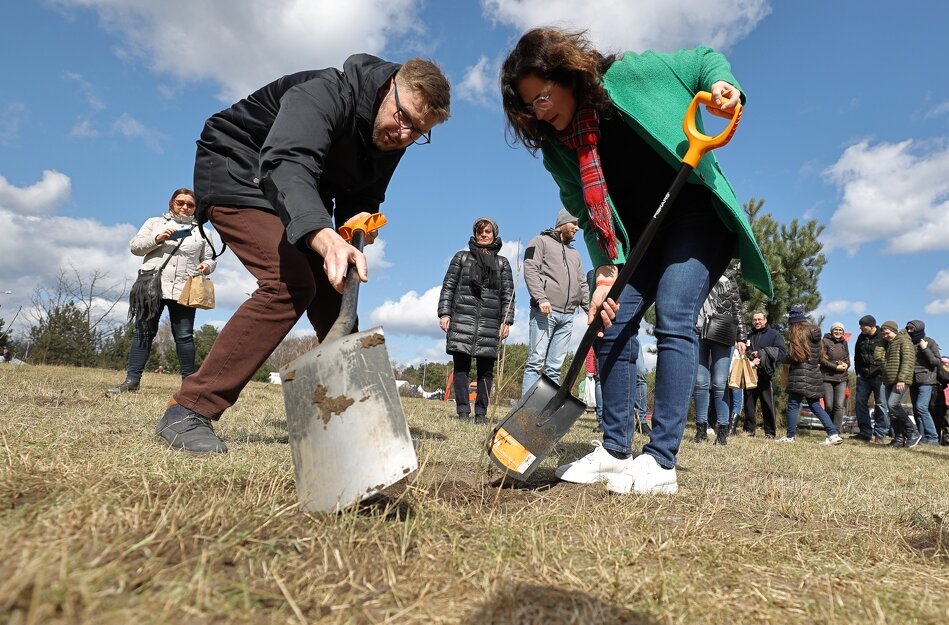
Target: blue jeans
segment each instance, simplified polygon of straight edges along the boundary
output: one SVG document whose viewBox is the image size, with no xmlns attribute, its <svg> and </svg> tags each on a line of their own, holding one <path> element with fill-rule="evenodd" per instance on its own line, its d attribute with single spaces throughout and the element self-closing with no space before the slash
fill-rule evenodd
<svg viewBox="0 0 949 625">
<path fill-rule="evenodd" d="M 648 390 L 645 372 L 645 360 L 641 344 L 637 361 L 636 384 L 636 395 L 634 403 L 634 409 L 639 419 L 640 424 L 645 424 L 647 421 L 646 417 L 647 409 L 647 398 Z"/>
<path fill-rule="evenodd" d="M 787 436 L 791 438 L 795 436 L 800 409 L 803 397 L 799 394 L 790 392 L 788 402 Z M 807 398 L 806 402 L 813 414 L 817 415 L 828 435 L 840 434 L 836 427 L 835 429 L 832 419 L 820 405 L 820 397 Z"/>
<path fill-rule="evenodd" d="M 727 230 L 711 208 L 703 205 L 702 210 L 673 212 L 658 233 L 630 281 L 623 289 L 618 301 L 620 305 L 612 326 L 604 331 L 598 358 L 604 401 L 603 419 L 604 427 L 603 446 L 609 450 L 629 455 L 634 428 L 637 363 L 639 352 L 638 330 L 646 309 L 655 302 L 656 318 L 655 334 L 658 350 L 651 438 L 642 451 L 652 455 L 660 466 L 673 469 L 683 435 L 696 372 L 698 339 L 694 325 L 700 308 L 714 283 L 724 271 L 734 249 L 735 235 Z"/>
<path fill-rule="evenodd" d="M 162 299 L 162 306 L 168 308 L 172 334 L 174 338 L 181 375 L 183 379 L 195 371 L 195 348 L 193 336 L 193 329 L 196 309 L 178 304 L 176 300 Z M 139 381 L 143 374 L 153 341 L 157 334 L 162 310 L 142 324 L 135 323 L 127 369 L 127 379 Z"/>
<path fill-rule="evenodd" d="M 730 418 L 729 406 L 725 401 L 725 392 L 730 371 L 732 346 L 718 343 L 700 338 L 698 365 L 694 390 L 695 416 L 696 424 L 707 424 L 710 399 L 710 386 L 714 401 L 715 415 L 718 425 L 728 425 Z"/>
<path fill-rule="evenodd" d="M 913 385 L 910 389 L 911 398 L 913 405 L 915 418 L 919 432 L 923 437 L 923 442 L 934 444 L 938 444 L 939 439 L 929 407 L 933 389 L 932 385 L 927 384 L 919 386 Z"/>
<path fill-rule="evenodd" d="M 884 437 L 889 435 L 890 425 L 884 384 L 881 376 L 866 378 L 858 375 L 856 379 L 856 416 L 859 428 L 859 433 L 865 437 L 871 436 Z M 874 419 L 872 423 L 868 403 L 871 393 L 874 397 Z"/>
<path fill-rule="evenodd" d="M 731 413 L 733 415 L 740 415 L 742 411 L 744 393 L 742 389 L 729 388 L 728 391 L 731 397 L 730 399 Z"/>
<path fill-rule="evenodd" d="M 559 383 L 561 369 L 567 354 L 572 333 L 574 314 L 553 311 L 548 315 L 543 315 L 538 308 L 532 306 L 530 312 L 529 335 L 529 352 L 522 383 L 522 396 L 526 395 L 528 391 L 539 378 L 542 371 L 555 383 Z"/>
<path fill-rule="evenodd" d="M 885 386 L 886 400 L 889 415 L 891 419 L 894 435 L 899 436 L 915 435 L 918 431 L 915 424 L 901 404 L 907 392 L 910 388 L 910 385 L 905 385 L 903 393 L 899 393 L 896 389 L 896 384 Z"/>
</svg>

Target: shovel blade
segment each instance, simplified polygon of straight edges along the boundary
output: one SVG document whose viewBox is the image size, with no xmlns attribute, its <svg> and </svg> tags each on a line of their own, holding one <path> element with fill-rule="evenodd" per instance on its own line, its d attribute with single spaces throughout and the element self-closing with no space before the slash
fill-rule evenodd
<svg viewBox="0 0 949 625">
<path fill-rule="evenodd" d="M 418 468 L 418 462 L 399 396 L 381 327 L 325 342 L 280 369 L 298 497 L 304 510 L 314 512 L 332 512 L 344 509 L 399 481 Z"/>
<path fill-rule="evenodd" d="M 559 441 L 586 410 L 586 404 L 569 394 L 561 401 L 556 397 L 561 387 L 547 376 L 543 374 L 511 411 L 494 429 L 488 441 L 488 453 L 494 463 L 511 477 L 524 481 L 551 452 Z"/>
</svg>

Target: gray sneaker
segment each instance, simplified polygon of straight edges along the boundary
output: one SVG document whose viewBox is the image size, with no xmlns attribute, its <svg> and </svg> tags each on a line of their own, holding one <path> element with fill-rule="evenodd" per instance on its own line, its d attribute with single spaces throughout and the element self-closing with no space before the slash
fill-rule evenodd
<svg viewBox="0 0 949 625">
<path fill-rule="evenodd" d="M 170 447 L 194 453 L 227 453 L 227 447 L 216 435 L 209 419 L 176 403 L 168 408 L 156 428 L 156 433 L 166 441 Z"/>
<path fill-rule="evenodd" d="M 140 387 L 140 380 L 134 380 L 128 377 L 124 382 L 117 386 L 105 390 L 105 396 L 113 396 L 129 392 L 137 392 Z"/>
<path fill-rule="evenodd" d="M 912 448 L 918 445 L 922 439 L 922 435 L 917 431 L 917 432 L 907 435 L 905 447 Z"/>
</svg>

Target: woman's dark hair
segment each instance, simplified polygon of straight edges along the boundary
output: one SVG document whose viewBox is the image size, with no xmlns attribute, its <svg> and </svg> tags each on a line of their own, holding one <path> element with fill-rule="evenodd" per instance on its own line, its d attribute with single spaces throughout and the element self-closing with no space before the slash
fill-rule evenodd
<svg viewBox="0 0 949 625">
<path fill-rule="evenodd" d="M 191 196 L 192 200 L 196 202 L 196 198 L 195 194 L 191 189 L 187 188 L 179 188 L 173 192 L 169 200 L 168 205 L 170 211 L 174 212 L 173 207 L 175 198 L 179 195 L 184 194 Z"/>
<path fill-rule="evenodd" d="M 532 74 L 543 80 L 553 81 L 572 91 L 579 109 L 591 105 L 602 115 L 608 112 L 612 103 L 602 83 L 603 75 L 617 57 L 613 55 L 606 56 L 594 49 L 586 37 L 586 31 L 570 31 L 547 27 L 530 30 L 523 35 L 502 65 L 500 78 L 502 102 L 506 117 L 506 129 L 513 139 L 513 143 L 521 142 L 534 155 L 550 136 L 552 129 L 548 124 L 539 122 L 532 110 L 524 106 L 516 87 L 520 80 Z"/>
</svg>

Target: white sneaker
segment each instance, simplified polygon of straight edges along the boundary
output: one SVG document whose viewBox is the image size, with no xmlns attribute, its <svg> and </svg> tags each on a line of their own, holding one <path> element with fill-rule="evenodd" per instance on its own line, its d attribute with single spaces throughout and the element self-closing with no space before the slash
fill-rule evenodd
<svg viewBox="0 0 949 625">
<path fill-rule="evenodd" d="M 777 442 L 782 443 L 794 443 L 796 439 L 792 436 L 784 436 L 779 439 L 777 439 Z"/>
<path fill-rule="evenodd" d="M 621 494 L 677 494 L 677 477 L 675 468 L 667 469 L 660 466 L 652 455 L 644 453 L 634 459 L 623 473 L 608 475 L 606 481 L 606 486 L 609 491 Z"/>
<path fill-rule="evenodd" d="M 843 443 L 843 439 L 837 434 L 827 436 L 823 441 L 818 444 L 825 445 L 838 445 Z"/>
<path fill-rule="evenodd" d="M 603 447 L 600 441 L 595 440 L 591 442 L 595 449 L 585 456 L 573 462 L 560 466 L 555 472 L 556 477 L 564 481 L 582 484 L 590 484 L 607 480 L 607 475 L 622 473 L 631 462 L 633 458 L 621 459 L 615 458 Z"/>
</svg>

